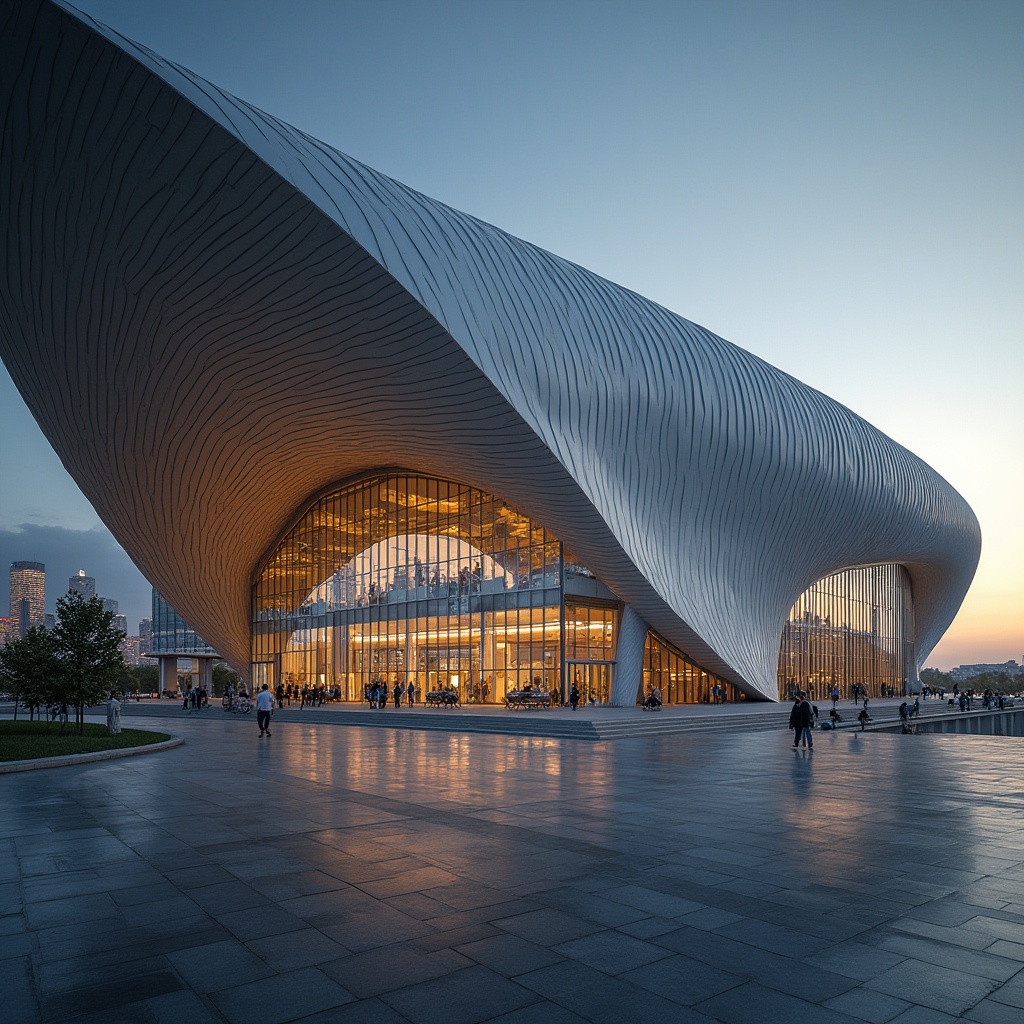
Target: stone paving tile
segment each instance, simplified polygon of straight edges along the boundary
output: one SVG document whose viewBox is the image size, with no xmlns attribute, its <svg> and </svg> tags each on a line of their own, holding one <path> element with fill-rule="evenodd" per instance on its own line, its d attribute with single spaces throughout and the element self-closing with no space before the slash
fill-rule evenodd
<svg viewBox="0 0 1024 1024">
<path fill-rule="evenodd" d="M 622 1024 L 626 1021 L 642 1021 L 703 1022 L 709 1019 L 651 991 L 618 978 L 613 978 L 582 965 L 569 969 L 561 964 L 520 976 L 516 981 L 538 994 L 595 1024 Z"/>
<path fill-rule="evenodd" d="M 882 938 L 879 944 L 884 949 L 939 966 L 999 981 L 1005 981 L 1020 971 L 1020 963 L 1015 960 L 968 948 L 948 944 L 944 941 L 937 942 L 915 936 L 892 935 Z"/>
<path fill-rule="evenodd" d="M 994 990 L 991 997 L 995 1001 L 1024 1010 L 1024 973 L 1018 973 Z M 1024 1013 L 1022 1013 L 1022 1019 L 1024 1019 Z"/>
<path fill-rule="evenodd" d="M 591 922 L 582 920 L 558 910 L 544 909 L 495 920 L 494 925 L 506 931 L 538 944 L 550 946 L 599 931 L 601 927 Z"/>
<path fill-rule="evenodd" d="M 1011 959 L 1020 962 L 1024 962 L 1024 942 L 1013 942 L 1002 939 L 999 939 L 985 947 L 984 951 L 994 955 Z M 1024 939 L 1024 932 L 1020 938 Z"/>
<path fill-rule="evenodd" d="M 375 998 L 361 1000 L 299 1018 L 294 1024 L 408 1024 L 407 1018 L 380 1000 Z"/>
<path fill-rule="evenodd" d="M 354 997 L 341 986 L 315 968 L 306 969 L 276 976 L 213 993 L 211 997 L 217 1008 L 232 1024 L 283 1024 L 309 1015 L 343 1006 L 354 1001 Z"/>
<path fill-rule="evenodd" d="M 114 963 L 99 963 L 95 957 L 63 961 L 53 964 L 36 964 L 35 974 L 46 996 L 50 997 L 96 985 L 117 982 L 127 974 L 136 975 L 152 975 L 164 972 L 174 973 L 173 964 L 164 956 L 133 958 L 117 957 Z"/>
<path fill-rule="evenodd" d="M 859 981 L 865 981 L 902 962 L 906 956 L 878 948 L 853 940 L 840 943 L 806 958 L 807 963 Z"/>
<path fill-rule="evenodd" d="M 846 992 L 825 1001 L 823 1005 L 872 1024 L 884 1024 L 897 1018 L 911 1006 L 910 1002 L 860 987 Z"/>
<path fill-rule="evenodd" d="M 912 1006 L 890 1022 L 890 1024 L 953 1024 L 954 1021 L 969 1018 L 957 1018 L 930 1008 L 919 1006 Z M 1005 1024 L 1005 1022 L 992 1022 L 992 1024 Z"/>
<path fill-rule="evenodd" d="M 31 1024 L 42 1019 L 34 983 L 31 959 L 27 956 L 0 962 L 0 1003 L 4 1014 L 9 1020 Z"/>
<path fill-rule="evenodd" d="M 790 1024 L 862 1024 L 857 1018 L 810 1001 L 781 993 L 754 983 L 747 983 L 697 1004 L 696 1009 L 725 1024 L 764 1024 L 769 1021 Z"/>
<path fill-rule="evenodd" d="M 45 1001 L 43 1012 L 44 1019 L 48 1021 L 61 1021 L 83 1014 L 104 1014 L 119 1010 L 125 1006 L 182 989 L 182 983 L 172 972 L 163 971 L 149 974 L 125 974 L 115 981 L 76 989 L 51 998 Z"/>
<path fill-rule="evenodd" d="M 628 885 L 607 890 L 602 893 L 603 897 L 652 914 L 657 914 L 664 917 L 677 917 L 703 909 L 703 904 L 673 896 L 657 890 L 635 885 Z"/>
<path fill-rule="evenodd" d="M 359 998 L 363 999 L 450 975 L 472 966 L 472 959 L 446 948 L 432 952 L 424 951 L 410 944 L 396 944 L 367 951 L 320 965 L 321 970 Z"/>
<path fill-rule="evenodd" d="M 665 958 L 671 955 L 664 947 L 652 944 L 622 933 L 614 929 L 609 929 L 552 946 L 553 951 L 610 975 L 615 975 Z"/>
<path fill-rule="evenodd" d="M 586 1019 L 564 1008 L 552 1003 L 540 1003 L 531 1005 L 491 1019 L 487 1024 L 587 1024 Z"/>
<path fill-rule="evenodd" d="M 476 1024 L 539 1001 L 536 994 L 481 966 L 474 966 L 447 976 L 389 992 L 381 996 L 382 1000 L 399 1011 L 413 1024 Z"/>
<path fill-rule="evenodd" d="M 412 940 L 410 944 L 421 950 L 428 952 L 451 948 L 457 948 L 463 944 L 495 936 L 508 934 L 485 921 L 470 923 L 465 925 L 431 930 L 426 934 Z"/>
<path fill-rule="evenodd" d="M 644 988 L 674 1002 L 690 1006 L 743 984 L 743 978 L 677 954 L 648 965 L 631 970 L 621 975 L 623 980 Z"/>
<path fill-rule="evenodd" d="M 984 999 L 968 1010 L 960 1017 L 955 1019 L 977 1022 L 977 1024 L 1020 1024 L 1022 1016 L 1020 1007 L 1008 1005 L 992 999 Z M 926 1023 L 922 1019 L 922 1024 Z"/>
<path fill-rule="evenodd" d="M 86 922 L 110 918 L 119 919 L 122 911 L 107 892 L 101 892 L 83 896 L 25 904 L 25 915 L 28 923 L 35 929 L 40 929 L 57 926 L 71 921 Z"/>
<path fill-rule="evenodd" d="M 257 889 L 236 879 L 229 881 L 186 889 L 187 895 L 201 908 L 210 914 L 216 915 L 270 904 L 270 900 Z"/>
<path fill-rule="evenodd" d="M 302 967 L 316 966 L 348 954 L 350 950 L 315 929 L 307 928 L 300 931 L 289 932 L 283 937 L 278 935 L 247 941 L 246 946 L 277 972 L 292 971 Z"/>
<path fill-rule="evenodd" d="M 1024 922 L 993 917 L 985 915 L 978 915 L 969 919 L 963 925 L 963 930 L 974 933 L 980 933 L 991 938 L 999 938 L 1017 942 L 1024 941 Z"/>
<path fill-rule="evenodd" d="M 219 915 L 219 922 L 237 938 L 245 942 L 270 936 L 280 936 L 306 929 L 309 924 L 302 919 L 273 904 Z"/>
<path fill-rule="evenodd" d="M 152 1015 L 153 1024 L 222 1024 L 222 1018 L 212 1005 L 195 993 L 187 991 L 178 991 L 148 999 L 135 1006 Z"/>
<path fill-rule="evenodd" d="M 506 977 L 513 977 L 563 961 L 565 957 L 559 953 L 511 934 L 500 933 L 459 945 L 456 950 L 466 957 Z"/>
<path fill-rule="evenodd" d="M 994 991 L 998 984 L 988 979 L 978 978 L 965 972 L 916 960 L 908 959 L 897 968 L 890 970 L 866 982 L 867 987 L 902 999 L 912 986 L 915 1003 L 954 1015 L 962 1014 Z"/>
<path fill-rule="evenodd" d="M 241 943 L 234 939 L 203 946 L 194 947 L 168 954 L 168 958 L 192 990 L 201 993 L 209 993 L 232 988 L 267 977 L 274 973 L 270 967 Z"/>
<path fill-rule="evenodd" d="M 328 936 L 354 952 L 358 952 L 373 948 L 422 936 L 434 930 L 430 926 L 381 903 L 367 897 L 349 902 L 342 915 L 333 914 L 314 917 L 309 921 Z"/>
</svg>

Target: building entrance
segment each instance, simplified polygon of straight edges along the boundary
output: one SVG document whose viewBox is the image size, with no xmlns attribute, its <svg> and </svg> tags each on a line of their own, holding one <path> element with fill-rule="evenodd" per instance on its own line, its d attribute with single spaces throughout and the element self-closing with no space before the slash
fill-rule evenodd
<svg viewBox="0 0 1024 1024">
<path fill-rule="evenodd" d="M 610 701 L 613 665 L 612 661 L 577 661 L 567 660 L 565 677 L 563 684 L 562 703 L 567 704 L 569 700 L 569 692 L 574 682 L 580 692 L 582 704 L 587 704 L 591 702 L 605 704 Z"/>
</svg>

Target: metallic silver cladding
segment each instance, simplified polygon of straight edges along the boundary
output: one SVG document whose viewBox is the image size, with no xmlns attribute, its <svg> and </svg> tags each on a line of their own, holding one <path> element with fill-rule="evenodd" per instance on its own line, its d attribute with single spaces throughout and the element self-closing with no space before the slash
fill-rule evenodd
<svg viewBox="0 0 1024 1024">
<path fill-rule="evenodd" d="M 914 583 L 918 660 L 924 659 L 953 618 L 972 579 L 980 550 L 978 523 L 964 500 L 927 465 L 839 404 L 690 322 L 596 275 L 415 192 L 215 88 L 62 4 L 29 0 L 6 7 L 2 22 L 0 206 L 7 248 L 0 298 L 0 353 L 49 440 L 120 543 L 186 619 L 239 667 L 248 661 L 249 585 L 263 553 L 292 517 L 329 484 L 380 465 L 406 465 L 499 492 L 560 535 L 637 614 L 699 662 L 757 696 L 774 698 L 781 626 L 796 597 L 816 579 L 849 565 L 893 561 L 905 564 Z"/>
</svg>

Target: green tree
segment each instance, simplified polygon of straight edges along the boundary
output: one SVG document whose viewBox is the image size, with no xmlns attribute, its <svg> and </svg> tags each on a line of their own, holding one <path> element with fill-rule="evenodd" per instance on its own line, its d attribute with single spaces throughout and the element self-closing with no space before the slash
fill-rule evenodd
<svg viewBox="0 0 1024 1024">
<path fill-rule="evenodd" d="M 131 684 L 127 689 L 143 693 L 156 693 L 159 689 L 159 672 L 156 665 L 142 665 L 128 668 L 128 674 Z"/>
<path fill-rule="evenodd" d="M 229 686 L 234 687 L 236 691 L 240 681 L 240 676 L 226 665 L 220 664 L 215 664 L 212 669 L 212 685 L 213 695 L 222 696 L 227 690 Z"/>
<path fill-rule="evenodd" d="M 927 685 L 933 690 L 939 690 L 943 688 L 951 691 L 954 681 L 951 674 L 935 669 L 927 668 L 920 671 L 920 679 L 922 683 Z"/>
<path fill-rule="evenodd" d="M 59 685 L 60 667 L 55 658 L 52 635 L 42 627 L 33 627 L 24 637 L 10 641 L 0 649 L 0 689 L 14 700 L 14 717 L 17 718 L 18 704 L 22 703 L 29 708 L 30 716 L 56 698 Z"/>
<path fill-rule="evenodd" d="M 116 687 L 126 667 L 120 645 L 124 634 L 112 626 L 113 613 L 105 610 L 99 598 L 83 599 L 79 593 L 70 592 L 57 602 L 57 623 L 52 635 L 55 654 L 60 667 L 60 699 L 75 707 L 79 734 L 83 734 L 85 706 L 102 702 Z"/>
</svg>

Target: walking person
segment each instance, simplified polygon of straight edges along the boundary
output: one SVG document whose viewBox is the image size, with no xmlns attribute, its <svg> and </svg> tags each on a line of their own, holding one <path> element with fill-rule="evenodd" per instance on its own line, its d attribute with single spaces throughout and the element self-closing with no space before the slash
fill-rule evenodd
<svg viewBox="0 0 1024 1024">
<path fill-rule="evenodd" d="M 268 684 L 264 683 L 256 699 L 257 721 L 260 731 L 260 738 L 271 735 L 270 728 L 271 713 L 275 702 L 273 694 L 269 689 Z"/>
<path fill-rule="evenodd" d="M 802 743 L 808 749 L 813 749 L 813 737 L 812 732 L 813 714 L 811 706 L 801 692 L 795 701 L 791 712 L 789 728 L 794 731 L 794 749 Z"/>
<path fill-rule="evenodd" d="M 569 702 L 573 712 L 577 711 L 580 699 L 580 692 L 576 684 L 573 682 L 569 694 Z"/>
</svg>

